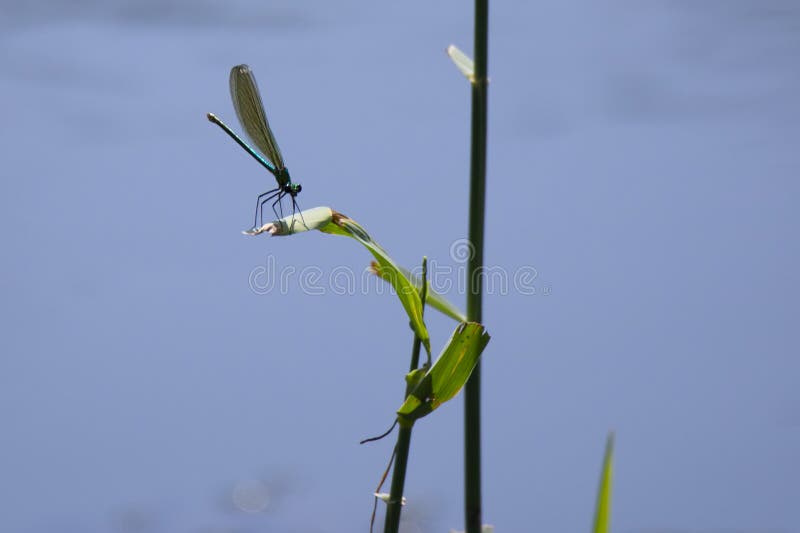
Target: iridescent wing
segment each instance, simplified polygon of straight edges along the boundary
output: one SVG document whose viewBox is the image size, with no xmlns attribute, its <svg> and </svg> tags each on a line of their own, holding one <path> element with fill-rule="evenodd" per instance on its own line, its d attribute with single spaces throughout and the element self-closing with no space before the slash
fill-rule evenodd
<svg viewBox="0 0 800 533">
<path fill-rule="evenodd" d="M 279 170 L 285 167 L 279 147 L 272 133 L 265 113 L 256 81 L 250 68 L 246 65 L 239 65 L 232 68 L 230 76 L 230 91 L 236 113 L 243 128 L 253 143 L 272 164 Z"/>
</svg>

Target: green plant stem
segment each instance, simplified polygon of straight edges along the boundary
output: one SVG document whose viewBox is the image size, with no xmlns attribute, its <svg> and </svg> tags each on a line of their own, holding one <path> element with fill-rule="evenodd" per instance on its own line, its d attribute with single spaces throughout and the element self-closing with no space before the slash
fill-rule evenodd
<svg viewBox="0 0 800 533">
<path fill-rule="evenodd" d="M 405 426 L 401 424 L 395 449 L 395 459 L 390 492 L 390 498 L 387 506 L 384 529 L 384 533 L 396 533 L 399 529 L 400 518 L 402 507 L 402 500 L 412 432 L 412 426 Z M 418 368 L 421 348 L 421 339 L 415 335 L 412 347 L 412 352 L 409 372 L 412 372 Z M 422 311 L 424 316 L 425 303 L 427 294 L 427 258 L 425 256 L 422 263 L 422 280 L 421 291 Z M 407 384 L 405 391 L 404 400 L 411 392 L 411 385 Z"/>
<path fill-rule="evenodd" d="M 387 505 L 385 520 L 384 533 L 396 533 L 399 529 L 400 518 L 402 506 L 402 496 L 403 492 L 412 432 L 412 426 L 400 426 L 396 447 L 396 455 L 390 492 L 390 499 Z"/>
<path fill-rule="evenodd" d="M 486 177 L 487 99 L 488 80 L 487 75 L 488 49 L 488 0 L 475 0 L 474 41 L 474 80 L 472 86 L 471 149 L 469 223 L 469 240 L 473 247 L 467 270 L 467 318 L 471 321 L 482 323 L 482 278 L 481 273 L 483 262 Z M 482 524 L 481 481 L 481 364 L 479 360 L 465 388 L 465 504 L 464 508 L 466 533 L 480 533 Z"/>
</svg>

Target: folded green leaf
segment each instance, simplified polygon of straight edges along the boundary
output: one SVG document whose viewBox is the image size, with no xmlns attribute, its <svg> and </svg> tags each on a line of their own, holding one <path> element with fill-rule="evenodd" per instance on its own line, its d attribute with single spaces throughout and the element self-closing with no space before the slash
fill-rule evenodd
<svg viewBox="0 0 800 533">
<path fill-rule="evenodd" d="M 599 486 L 598 491 L 593 533 L 609 533 L 610 525 L 612 486 L 613 468 L 613 459 L 614 433 L 610 432 L 608 436 Z"/>
<path fill-rule="evenodd" d="M 420 380 L 416 374 L 410 382 L 416 382 L 416 385 L 397 412 L 400 425 L 410 426 L 418 419 L 425 416 L 456 395 L 467 381 L 490 338 L 483 325 L 474 322 L 470 323 L 465 322 L 458 325 L 439 358 Z"/>
</svg>

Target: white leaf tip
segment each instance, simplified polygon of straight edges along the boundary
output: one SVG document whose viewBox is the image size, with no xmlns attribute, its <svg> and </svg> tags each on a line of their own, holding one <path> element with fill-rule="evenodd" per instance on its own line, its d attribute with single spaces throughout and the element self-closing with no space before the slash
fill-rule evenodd
<svg viewBox="0 0 800 533">
<path fill-rule="evenodd" d="M 460 72 L 472 83 L 474 82 L 474 64 L 473 60 L 457 47 L 451 44 L 447 47 L 446 52 Z"/>
<path fill-rule="evenodd" d="M 372 494 L 377 498 L 383 501 L 388 504 L 390 500 L 390 494 L 388 493 L 376 493 Z M 406 505 L 406 498 L 403 496 L 401 500 L 401 504 L 402 506 Z"/>
</svg>

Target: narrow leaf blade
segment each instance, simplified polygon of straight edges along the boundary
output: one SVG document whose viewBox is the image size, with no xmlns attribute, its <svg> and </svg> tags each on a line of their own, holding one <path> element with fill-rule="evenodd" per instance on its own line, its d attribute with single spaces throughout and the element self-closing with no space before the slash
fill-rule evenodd
<svg viewBox="0 0 800 533">
<path fill-rule="evenodd" d="M 594 524 L 593 533 L 609 533 L 610 529 L 611 505 L 613 473 L 613 461 L 614 433 L 610 432 L 607 438 L 606 446 L 598 491 Z"/>
</svg>

